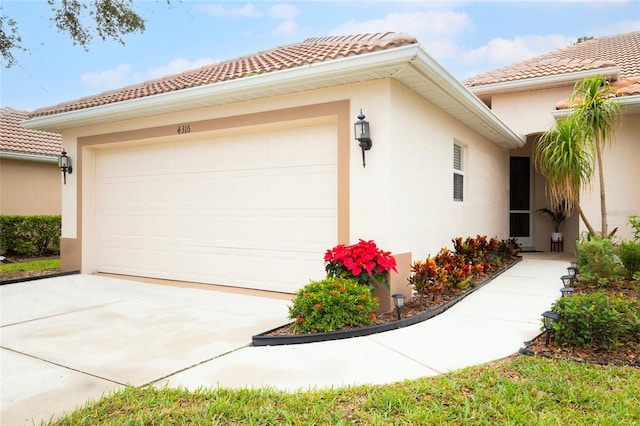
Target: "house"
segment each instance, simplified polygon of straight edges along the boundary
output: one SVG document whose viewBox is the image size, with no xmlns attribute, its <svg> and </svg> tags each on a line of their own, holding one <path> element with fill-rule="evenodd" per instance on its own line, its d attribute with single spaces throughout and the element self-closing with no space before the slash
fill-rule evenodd
<svg viewBox="0 0 640 426">
<path fill-rule="evenodd" d="M 61 150 L 61 136 L 57 133 L 28 129 L 21 127 L 20 123 L 30 117 L 28 112 L 6 107 L 0 109 L 0 215 L 61 215 L 61 176 L 57 158 Z"/>
<path fill-rule="evenodd" d="M 407 269 L 411 258 L 424 258 L 451 244 L 452 237 L 481 235 L 509 237 L 509 160 L 512 150 L 523 148 L 526 140 L 511 129 L 497 114 L 431 58 L 413 36 L 395 33 L 355 35 L 315 38 L 155 80 L 34 111 L 23 127 L 60 133 L 74 168 L 63 189 L 62 265 L 64 269 L 108 273 L 292 292 L 314 279 L 324 277 L 323 253 L 339 243 L 373 240 L 383 249 L 409 258 L 401 265 Z M 363 151 L 355 138 L 354 125 L 362 114 L 370 127 L 371 150 Z"/>
<path fill-rule="evenodd" d="M 631 32 L 587 41 L 468 79 L 463 83 L 515 131 L 526 136 L 527 144 L 510 152 L 511 187 L 510 210 L 510 235 L 518 237 L 521 244 L 543 251 L 549 251 L 552 225 L 548 218 L 536 214 L 537 210 L 548 206 L 544 195 L 544 179 L 532 166 L 530 161 L 532 148 L 541 134 L 550 129 L 557 118 L 567 113 L 568 101 L 576 82 L 598 74 L 606 77 L 612 86 L 618 89 L 618 101 L 622 108 L 623 117 L 615 132 L 613 144 L 605 150 L 603 159 L 609 230 L 617 229 L 616 237 L 632 238 L 632 228 L 628 225 L 627 215 L 640 215 L 640 141 L 637 137 L 640 133 L 640 32 Z M 597 177 L 590 188 L 584 188 L 581 194 L 581 204 L 588 219 L 596 230 L 600 230 L 600 201 Z M 572 253 L 575 249 L 575 241 L 587 229 L 575 213 L 564 226 L 564 251 Z"/>
</svg>

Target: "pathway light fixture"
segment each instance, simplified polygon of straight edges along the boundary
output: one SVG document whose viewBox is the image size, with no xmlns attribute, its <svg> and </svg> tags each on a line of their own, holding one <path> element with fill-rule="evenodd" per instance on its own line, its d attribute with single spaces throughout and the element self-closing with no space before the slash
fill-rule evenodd
<svg viewBox="0 0 640 426">
<path fill-rule="evenodd" d="M 396 309 L 397 313 L 397 319 L 400 320 L 401 318 L 401 309 L 404 305 L 405 300 L 406 296 L 402 294 L 395 294 L 393 295 L 392 296 L 394 305 Z"/>
</svg>

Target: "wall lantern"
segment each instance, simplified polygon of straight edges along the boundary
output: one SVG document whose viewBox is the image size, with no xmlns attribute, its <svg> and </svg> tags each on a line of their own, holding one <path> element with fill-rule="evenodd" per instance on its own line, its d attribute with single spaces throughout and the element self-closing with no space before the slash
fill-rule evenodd
<svg viewBox="0 0 640 426">
<path fill-rule="evenodd" d="M 562 282 L 564 287 L 573 287 L 573 285 L 574 277 L 570 275 L 564 275 L 560 278 Z"/>
<path fill-rule="evenodd" d="M 358 116 L 358 121 L 354 125 L 354 129 L 355 139 L 359 141 L 359 145 L 362 151 L 363 167 L 366 167 L 365 158 L 365 151 L 371 149 L 372 145 L 372 141 L 370 137 L 369 124 L 368 122 L 364 120 L 365 116 L 361 110 Z"/>
<path fill-rule="evenodd" d="M 71 174 L 72 172 L 72 168 L 71 161 L 70 157 L 68 157 L 66 152 L 64 148 L 61 154 L 58 158 L 58 164 L 63 174 L 64 179 L 64 183 L 66 186 L 66 175 L 67 173 Z"/>
<path fill-rule="evenodd" d="M 396 294 L 392 295 L 394 305 L 397 311 L 397 319 L 400 320 L 401 318 L 401 308 L 403 307 L 405 300 L 406 296 L 402 294 Z"/>
<path fill-rule="evenodd" d="M 569 297 L 573 296 L 574 292 L 574 289 L 571 287 L 564 287 L 560 289 L 562 298 L 563 297 Z"/>
<path fill-rule="evenodd" d="M 544 327 L 546 331 L 546 345 L 548 346 L 549 344 L 551 332 L 553 328 L 554 323 L 558 321 L 560 317 L 558 313 L 551 311 L 546 311 L 542 314 Z"/>
</svg>

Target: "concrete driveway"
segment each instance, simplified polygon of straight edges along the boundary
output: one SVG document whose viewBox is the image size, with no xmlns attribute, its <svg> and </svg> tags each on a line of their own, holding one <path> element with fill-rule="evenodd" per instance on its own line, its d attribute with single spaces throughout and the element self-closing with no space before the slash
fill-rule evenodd
<svg viewBox="0 0 640 426">
<path fill-rule="evenodd" d="M 104 393 L 120 389 L 126 384 L 140 386 L 154 382 L 239 349 L 251 343 L 251 336 L 287 322 L 287 300 L 194 288 L 182 288 L 144 283 L 93 275 L 72 275 L 4 286 L 0 287 L 1 304 L 0 353 L 1 358 L 0 421 L 1 425 L 20 425 L 47 420 L 86 402 L 88 398 L 98 398 Z"/>
<path fill-rule="evenodd" d="M 567 255 L 526 254 L 524 259 L 444 313 L 430 320 L 405 328 L 363 337 L 299 345 L 264 347 L 250 347 L 251 336 L 286 323 L 288 298 L 279 299 L 196 288 L 179 288 L 93 275 L 76 275 L 2 286 L 0 290 L 2 312 L 0 334 L 1 377 L 0 424 L 5 425 L 23 425 L 50 419 L 127 384 L 138 386 L 149 384 L 189 388 L 219 386 L 239 388 L 266 386 L 288 390 L 367 384 L 381 384 L 438 374 L 499 359 L 517 352 L 524 342 L 540 334 L 540 316 L 560 295 L 561 277 L 569 266 Z"/>
</svg>

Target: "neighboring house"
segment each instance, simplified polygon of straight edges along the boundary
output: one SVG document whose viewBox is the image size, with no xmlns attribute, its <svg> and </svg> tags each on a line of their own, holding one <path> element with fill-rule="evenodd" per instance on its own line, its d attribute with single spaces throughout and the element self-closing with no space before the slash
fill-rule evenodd
<svg viewBox="0 0 640 426">
<path fill-rule="evenodd" d="M 0 109 L 0 215 L 61 215 L 61 174 L 58 165 L 57 157 L 61 151 L 61 138 L 60 134 L 50 132 L 27 129 L 19 124 L 30 117 L 28 112 L 6 107 Z"/>
<path fill-rule="evenodd" d="M 34 111 L 23 127 L 59 132 L 75 169 L 63 189 L 62 263 L 64 268 L 236 286 L 291 292 L 324 275 L 323 253 L 337 244 L 372 238 L 383 249 L 397 253 L 411 253 L 414 259 L 435 254 L 455 237 L 481 234 L 508 238 L 509 150 L 522 147 L 526 142 L 427 54 L 414 38 L 400 34 L 389 33 L 341 37 L 315 38 L 191 71 Z M 366 154 L 366 168 L 362 164 L 362 154 L 353 130 L 361 109 L 370 125 L 373 146 Z"/>
<path fill-rule="evenodd" d="M 586 77 L 598 74 L 605 76 L 619 91 L 618 101 L 622 107 L 623 115 L 620 126 L 616 130 L 613 144 L 604 151 L 604 171 L 609 230 L 618 229 L 616 236 L 629 239 L 633 233 L 626 216 L 640 213 L 640 79 L 640 31 L 583 42 L 531 59 L 468 79 L 463 83 L 514 130 L 527 136 L 527 145 L 511 152 L 511 236 L 517 236 L 523 245 L 547 252 L 550 248 L 551 221 L 546 217 L 535 214 L 537 210 L 548 206 L 544 195 L 544 178 L 532 168 L 530 159 L 533 146 L 540 135 L 551 128 L 555 119 L 567 113 L 568 100 L 576 83 Z M 581 203 L 588 219 L 596 230 L 600 230 L 600 201 L 597 174 L 590 188 L 586 188 L 581 195 Z M 576 240 L 586 229 L 576 212 L 563 227 L 565 252 L 574 252 Z"/>
</svg>

